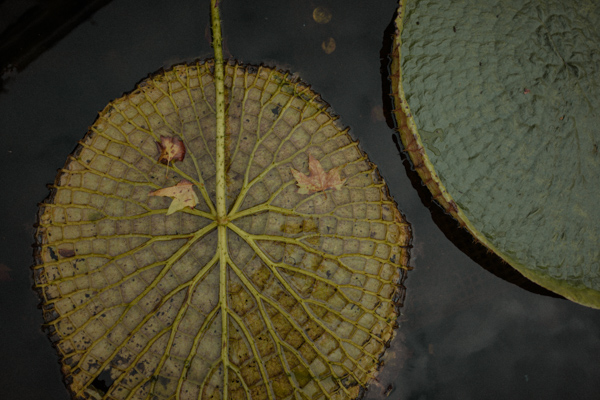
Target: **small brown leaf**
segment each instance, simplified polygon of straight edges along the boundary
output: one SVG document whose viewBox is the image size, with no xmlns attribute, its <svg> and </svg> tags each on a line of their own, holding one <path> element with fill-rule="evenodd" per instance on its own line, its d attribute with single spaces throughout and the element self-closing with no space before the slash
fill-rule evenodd
<svg viewBox="0 0 600 400">
<path fill-rule="evenodd" d="M 165 188 L 150 192 L 148 196 L 158 196 L 171 197 L 173 200 L 166 214 L 169 215 L 186 207 L 194 208 L 199 200 L 193 188 L 193 184 L 186 180 L 182 180 L 177 185 Z"/>
<path fill-rule="evenodd" d="M 323 41 L 321 46 L 323 51 L 327 54 L 330 54 L 334 52 L 336 48 L 336 43 L 334 38 L 330 37 Z"/>
<path fill-rule="evenodd" d="M 299 194 L 308 194 L 331 189 L 340 190 L 346 180 L 340 177 L 339 167 L 331 169 L 329 172 L 325 172 L 322 167 L 320 162 L 309 153 L 309 175 L 305 175 L 291 167 L 291 171 L 297 181 L 298 191 Z"/>
<path fill-rule="evenodd" d="M 72 257 L 75 256 L 75 251 L 71 249 L 59 249 L 58 252 L 61 257 L 66 258 Z"/>
<path fill-rule="evenodd" d="M 321 6 L 317 7 L 313 10 L 313 17 L 314 21 L 320 24 L 327 24 L 332 18 L 332 14 L 330 10 L 325 7 Z"/>
<path fill-rule="evenodd" d="M 160 138 L 161 142 L 156 142 L 158 150 L 160 154 L 158 161 L 159 162 L 166 165 L 173 161 L 183 161 L 186 153 L 186 149 L 183 143 L 183 141 L 175 137 L 167 137 L 161 136 Z"/>
</svg>

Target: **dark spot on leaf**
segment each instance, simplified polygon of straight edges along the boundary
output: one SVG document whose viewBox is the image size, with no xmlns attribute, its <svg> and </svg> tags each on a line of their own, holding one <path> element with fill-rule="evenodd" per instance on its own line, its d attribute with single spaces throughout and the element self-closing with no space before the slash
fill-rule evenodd
<svg viewBox="0 0 600 400">
<path fill-rule="evenodd" d="M 137 364 L 136 363 L 135 369 L 139 371 L 140 373 L 144 374 L 147 362 L 146 361 L 142 361 Z M 155 380 L 157 378 L 156 376 L 152 376 L 151 379 Z"/>
<path fill-rule="evenodd" d="M 51 247 L 48 247 L 49 254 L 51 258 L 55 261 L 59 260 L 58 259 L 58 257 L 54 251 Z"/>
<path fill-rule="evenodd" d="M 158 379 L 158 383 L 162 385 L 165 388 L 167 388 L 169 383 L 170 383 L 170 379 L 167 378 L 162 376 L 159 376 Z"/>
<path fill-rule="evenodd" d="M 65 364 L 66 364 L 70 366 L 74 365 L 76 363 L 74 359 L 72 358 L 74 357 L 69 357 L 64 360 Z"/>
<path fill-rule="evenodd" d="M 114 382 L 115 381 L 111 377 L 110 369 L 106 369 L 100 373 L 92 383 L 91 385 L 102 393 L 106 393 Z"/>
</svg>

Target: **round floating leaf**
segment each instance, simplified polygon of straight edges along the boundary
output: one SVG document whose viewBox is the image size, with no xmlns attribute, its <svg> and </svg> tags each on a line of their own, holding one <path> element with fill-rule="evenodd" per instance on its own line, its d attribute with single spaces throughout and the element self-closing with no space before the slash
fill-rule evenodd
<svg viewBox="0 0 600 400">
<path fill-rule="evenodd" d="M 356 398 L 373 375 L 388 341 L 392 338 L 408 255 L 411 230 L 389 195 L 385 184 L 358 145 L 328 112 L 328 106 L 307 85 L 273 69 L 229 64 L 225 70 L 227 218 L 216 218 L 215 87 L 212 63 L 179 66 L 143 81 L 135 91 L 107 105 L 57 177 L 49 198 L 40 207 L 34 276 L 49 334 L 59 353 L 65 379 L 75 398 L 100 399 L 269 399 Z M 292 171 L 309 176 L 309 159 L 315 159 L 324 173 L 341 175 L 342 187 L 301 193 Z M 185 156 L 160 160 L 166 138 L 185 147 Z M 181 202 L 167 216 L 172 201 Z"/>
<path fill-rule="evenodd" d="M 597 203 L 600 193 L 600 117 L 597 110 L 600 103 L 600 33 L 600 5 L 591 1 L 550 1 L 542 2 L 465 0 L 448 2 L 402 0 L 396 25 L 398 29 L 392 67 L 397 120 L 404 145 L 420 175 L 438 202 L 479 240 L 531 280 L 574 301 L 593 307 L 600 307 L 600 210 Z"/>
</svg>

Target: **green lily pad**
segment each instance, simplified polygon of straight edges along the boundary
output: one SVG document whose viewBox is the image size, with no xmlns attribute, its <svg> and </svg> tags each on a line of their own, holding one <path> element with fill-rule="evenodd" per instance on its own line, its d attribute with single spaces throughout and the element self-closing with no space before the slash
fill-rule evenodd
<svg viewBox="0 0 600 400">
<path fill-rule="evenodd" d="M 448 2 L 405 0 L 400 3 L 392 74 L 398 124 L 402 140 L 417 170 L 437 201 L 479 240 L 529 279 L 569 299 L 591 307 L 600 307 L 600 212 L 598 206 L 600 195 L 600 116 L 596 108 L 600 102 L 600 5 L 591 1 L 550 1 L 542 2 L 465 0 Z"/>
<path fill-rule="evenodd" d="M 398 210 L 378 172 L 323 102 L 306 84 L 274 69 L 229 63 L 225 68 L 225 124 L 226 217 L 217 217 L 217 121 L 214 66 L 213 62 L 178 66 L 144 80 L 137 89 L 107 105 L 52 184 L 50 197 L 40 206 L 34 274 L 48 332 L 60 356 L 61 368 L 74 399 L 260 399 L 357 398 L 375 374 L 381 355 L 394 334 L 411 236 L 409 226 Z M 341 188 L 301 194 L 291 168 L 307 175 L 309 155 L 318 160 L 324 171 L 338 171 L 345 181 Z M 167 216 L 172 198 L 148 194 L 184 181 L 191 183 L 196 204 L 187 203 Z M 185 156 L 160 161 L 161 143 L 180 143 L 185 146 Z M 180 140 L 163 141 L 160 136 Z"/>
</svg>

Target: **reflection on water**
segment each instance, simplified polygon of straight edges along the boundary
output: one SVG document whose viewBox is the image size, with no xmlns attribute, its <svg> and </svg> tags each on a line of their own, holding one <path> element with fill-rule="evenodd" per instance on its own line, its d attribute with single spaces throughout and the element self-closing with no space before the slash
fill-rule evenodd
<svg viewBox="0 0 600 400">
<path fill-rule="evenodd" d="M 330 103 L 381 171 L 401 209 L 412 224 L 415 235 L 411 264 L 415 267 L 406 281 L 408 292 L 399 332 L 387 354 L 384 368 L 366 398 L 414 399 L 451 398 L 595 398 L 600 387 L 597 357 L 600 351 L 600 312 L 559 299 L 534 294 L 503 281 L 476 264 L 443 234 L 411 183 L 382 112 L 381 54 L 384 32 L 393 18 L 396 2 L 363 0 L 347 1 L 303 0 L 290 2 L 226 0 L 222 2 L 227 51 L 243 62 L 273 64 L 297 73 Z M 54 352 L 39 328 L 42 320 L 30 279 L 32 228 L 38 203 L 48 194 L 45 184 L 52 182 L 56 172 L 94 119 L 97 111 L 153 71 L 186 60 L 210 56 L 211 49 L 206 39 L 208 1 L 145 1 L 122 0 L 107 5 L 7 83 L 0 97 L 0 131 L 2 135 L 1 209 L 3 214 L 0 235 L 0 339 L 4 345 L 0 365 L 0 396 L 9 399 L 67 399 Z M 317 23 L 312 16 L 315 7 L 325 7 L 332 15 L 328 23 Z M 333 51 L 325 51 L 322 43 L 336 43 Z"/>
</svg>

